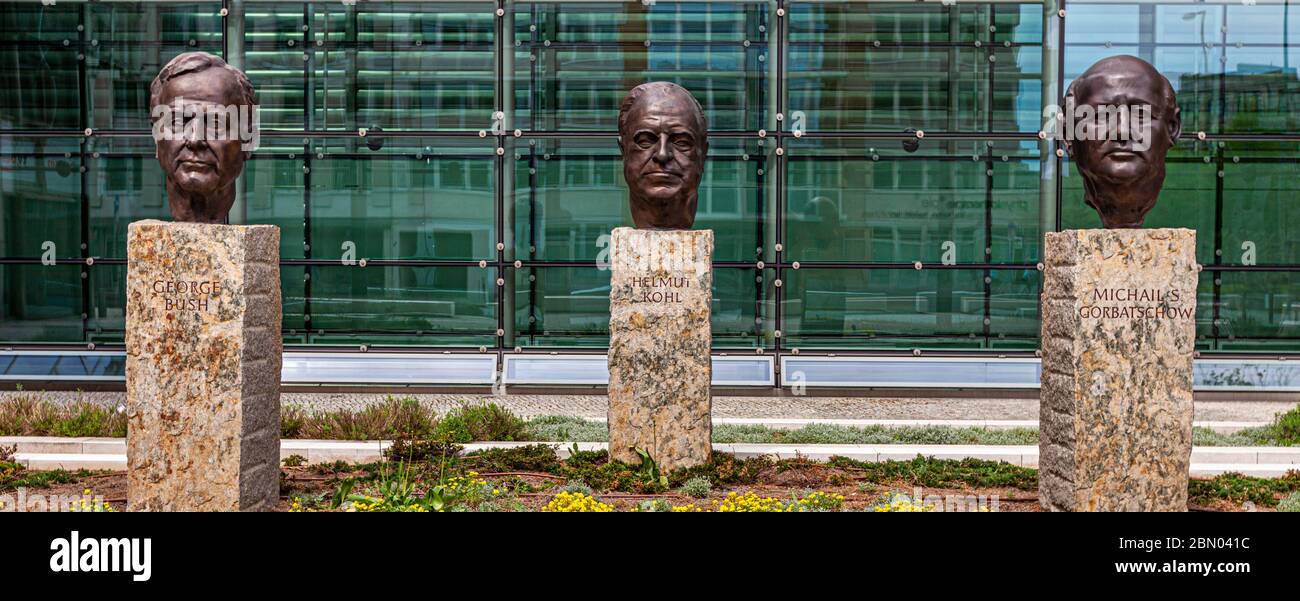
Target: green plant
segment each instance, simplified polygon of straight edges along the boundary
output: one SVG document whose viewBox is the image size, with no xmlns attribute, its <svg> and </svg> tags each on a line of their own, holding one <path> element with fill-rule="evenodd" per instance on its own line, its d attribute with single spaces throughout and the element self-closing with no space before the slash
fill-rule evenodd
<svg viewBox="0 0 1300 601">
<path fill-rule="evenodd" d="M 852 471 L 872 482 L 881 483 L 899 482 L 933 488 L 956 488 L 962 485 L 978 487 L 1009 487 L 1027 491 L 1037 490 L 1038 483 L 1037 470 L 1005 463 L 972 459 L 964 459 L 959 461 L 935 459 L 918 455 L 916 459 L 906 461 L 862 462 L 838 456 L 830 457 L 827 466 Z"/>
<path fill-rule="evenodd" d="M 1194 479 L 1189 482 L 1189 503 L 1207 505 L 1216 501 L 1228 501 L 1234 503 L 1243 503 L 1248 501 L 1260 506 L 1276 506 L 1279 502 L 1278 497 L 1300 490 L 1300 471 L 1293 470 L 1278 478 L 1255 478 L 1232 472 L 1221 474 L 1211 479 Z"/>
<path fill-rule="evenodd" d="M 672 512 L 674 507 L 663 499 L 654 499 L 652 500 L 646 500 L 639 502 L 634 511 L 639 512 Z"/>
<path fill-rule="evenodd" d="M 1300 512 L 1300 492 L 1293 492 L 1281 501 L 1278 503 L 1277 510 L 1280 512 Z"/>
<path fill-rule="evenodd" d="M 463 458 L 464 462 L 486 471 L 500 472 L 509 471 L 531 471 L 551 473 L 558 473 L 563 465 L 550 445 L 528 445 L 523 447 L 486 449 L 469 454 Z"/>
<path fill-rule="evenodd" d="M 411 475 L 411 464 L 403 462 L 392 472 L 385 468 L 381 473 L 379 481 L 374 489 L 375 495 L 351 494 L 356 480 L 345 481 L 335 493 L 332 508 L 346 505 L 347 511 L 368 512 L 443 512 L 448 510 L 457 497 L 456 491 L 451 490 L 443 483 L 429 487 L 422 496 L 416 491 L 415 482 Z"/>
<path fill-rule="evenodd" d="M 658 486 L 666 489 L 669 485 L 667 477 L 661 474 L 657 464 L 648 451 L 640 448 L 634 448 L 640 459 L 640 464 L 638 467 L 639 474 L 643 482 L 652 486 Z"/>
<path fill-rule="evenodd" d="M 1300 404 L 1298 406 L 1284 413 L 1277 415 L 1272 425 L 1274 432 L 1274 436 L 1280 445 L 1288 446 L 1295 445 L 1300 445 Z"/>
<path fill-rule="evenodd" d="M 70 472 L 62 469 L 43 471 L 29 471 L 16 464 L 6 464 L 0 463 L 0 491 L 13 490 L 19 488 L 47 488 L 55 484 L 66 484 L 76 482 L 98 473 L 83 469 Z"/>
<path fill-rule="evenodd" d="M 384 450 L 383 454 L 387 458 L 395 460 L 404 460 L 408 462 L 415 462 L 437 460 L 443 460 L 456 455 L 464 448 L 460 445 L 436 440 L 416 440 L 400 438 L 393 441 L 390 447 Z"/>
<path fill-rule="evenodd" d="M 307 459 L 301 455 L 293 454 L 283 460 L 282 464 L 288 467 L 298 467 L 307 463 Z"/>
<path fill-rule="evenodd" d="M 432 437 L 438 440 L 459 443 L 467 443 L 477 441 L 513 441 L 525 438 L 525 423 L 511 412 L 494 403 L 480 404 L 469 404 L 465 403 L 452 410 L 439 420 Z"/>
<path fill-rule="evenodd" d="M 301 433 L 306 425 L 307 417 L 301 408 L 294 405 L 286 405 L 281 408 L 280 422 L 281 436 L 282 439 L 293 439 L 302 438 Z"/>
<path fill-rule="evenodd" d="M 13 396 L 0 400 L 0 436 L 126 437 L 126 415 L 114 408 L 80 400 L 67 404 L 55 404 L 29 394 Z"/>
<path fill-rule="evenodd" d="M 423 406 L 414 398 L 396 398 L 389 396 L 381 403 L 369 405 L 358 411 L 344 410 L 306 414 L 289 412 L 289 424 L 295 435 L 311 439 L 365 440 L 391 440 L 401 438 L 423 439 L 432 437 L 438 421 L 434 411 Z M 285 430 L 285 418 L 282 414 L 281 430 Z"/>
<path fill-rule="evenodd" d="M 550 415 L 531 419 L 526 422 L 523 435 L 527 440 L 565 442 L 608 442 L 608 431 L 605 423 L 593 421 L 578 417 Z"/>
<path fill-rule="evenodd" d="M 698 476 L 686 480 L 680 487 L 680 491 L 685 494 L 694 498 L 704 498 L 708 497 L 712 490 L 712 485 L 708 477 Z"/>
<path fill-rule="evenodd" d="M 593 495 L 592 488 L 582 481 L 574 479 L 576 480 L 570 480 L 560 489 L 565 492 L 580 493 L 589 496 Z"/>
</svg>

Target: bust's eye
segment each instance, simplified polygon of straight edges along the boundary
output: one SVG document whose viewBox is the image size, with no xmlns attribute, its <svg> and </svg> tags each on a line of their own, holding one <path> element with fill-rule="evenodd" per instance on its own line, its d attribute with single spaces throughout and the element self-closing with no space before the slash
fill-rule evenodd
<svg viewBox="0 0 1300 601">
<path fill-rule="evenodd" d="M 691 140 L 684 138 L 680 138 L 674 141 L 674 145 L 677 149 L 685 151 L 690 151 L 693 147 L 693 143 Z"/>
<path fill-rule="evenodd" d="M 634 143 L 639 147 L 645 149 L 653 147 L 657 141 L 656 137 L 648 133 L 642 133 L 635 136 Z"/>
</svg>

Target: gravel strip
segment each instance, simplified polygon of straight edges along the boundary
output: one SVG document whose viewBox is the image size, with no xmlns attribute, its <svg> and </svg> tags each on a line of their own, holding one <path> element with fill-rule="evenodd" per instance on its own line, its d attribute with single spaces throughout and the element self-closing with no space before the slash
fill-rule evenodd
<svg viewBox="0 0 1300 601">
<path fill-rule="evenodd" d="M 825 419 L 969 419 L 1034 420 L 1038 419 L 1038 401 L 1034 399 L 986 399 L 831 397 L 714 397 L 713 414 L 718 417 Z M 541 415 L 567 415 L 583 417 L 605 417 L 607 398 L 602 395 L 509 395 L 475 394 L 403 394 L 394 396 L 412 396 L 443 413 L 463 402 L 494 402 L 525 418 Z M 1296 407 L 1296 401 L 1199 401 L 1194 404 L 1197 421 L 1270 421 L 1276 413 Z M 281 398 L 286 405 L 295 405 L 311 411 L 356 410 L 390 396 L 382 393 L 284 393 Z M 126 397 L 122 392 L 31 391 L 23 392 L 0 392 L 0 398 L 20 394 L 37 394 L 52 402 L 70 402 L 79 399 L 110 405 L 122 404 Z"/>
</svg>

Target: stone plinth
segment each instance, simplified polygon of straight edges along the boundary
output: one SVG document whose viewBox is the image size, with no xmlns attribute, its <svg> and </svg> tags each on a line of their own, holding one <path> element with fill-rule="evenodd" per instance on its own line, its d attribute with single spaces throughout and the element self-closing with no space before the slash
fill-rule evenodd
<svg viewBox="0 0 1300 601">
<path fill-rule="evenodd" d="M 707 463 L 711 450 L 711 334 L 710 330 L 713 234 L 712 230 L 677 230 L 665 231 L 618 228 L 614 231 L 611 252 L 611 304 L 608 395 L 609 399 L 608 424 L 611 457 L 634 464 L 640 461 L 634 447 L 649 452 L 661 469 L 665 471 Z"/>
<path fill-rule="evenodd" d="M 1046 509 L 1073 511 L 1186 511 L 1192 436 L 1193 404 L 1192 396 L 1197 274 L 1195 231 L 1184 229 L 1073 230 L 1047 234 L 1045 274 L 1042 296 L 1042 366 L 1040 408 L 1040 504 Z"/>
<path fill-rule="evenodd" d="M 210 511 L 271 509 L 279 499 L 279 389 L 281 370 L 281 297 L 279 273 L 279 229 L 274 226 L 238 226 L 145 220 L 130 224 L 128 238 L 126 365 L 128 426 L 127 447 L 129 509 L 137 511 Z"/>
</svg>

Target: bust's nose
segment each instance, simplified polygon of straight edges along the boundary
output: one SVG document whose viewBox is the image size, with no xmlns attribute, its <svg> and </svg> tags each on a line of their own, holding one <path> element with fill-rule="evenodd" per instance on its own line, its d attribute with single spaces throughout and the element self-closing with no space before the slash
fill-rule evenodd
<svg viewBox="0 0 1300 601">
<path fill-rule="evenodd" d="M 654 160 L 661 164 L 667 164 L 672 158 L 671 152 L 669 150 L 668 133 L 661 133 L 659 136 L 659 142 L 654 155 Z"/>
<path fill-rule="evenodd" d="M 203 135 L 191 132 L 184 137 L 184 147 L 192 151 L 202 149 L 208 146 L 207 141 Z"/>
</svg>

